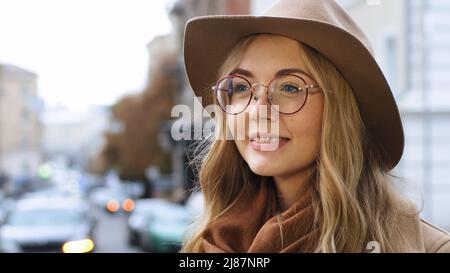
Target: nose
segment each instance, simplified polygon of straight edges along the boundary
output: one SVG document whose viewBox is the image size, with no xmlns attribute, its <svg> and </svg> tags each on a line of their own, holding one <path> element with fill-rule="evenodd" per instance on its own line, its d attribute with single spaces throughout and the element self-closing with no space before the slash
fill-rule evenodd
<svg viewBox="0 0 450 273">
<path fill-rule="evenodd" d="M 255 121 L 258 120 L 270 120 L 272 111 L 270 102 L 266 91 L 268 87 L 260 83 L 256 83 L 252 86 L 253 90 L 253 95 L 251 103 L 248 110 L 250 115 L 250 119 Z"/>
<path fill-rule="evenodd" d="M 259 104 L 266 105 L 270 104 L 267 94 L 266 90 L 268 87 L 260 83 L 256 83 L 252 86 L 253 90 L 253 93 L 252 104 Z"/>
</svg>

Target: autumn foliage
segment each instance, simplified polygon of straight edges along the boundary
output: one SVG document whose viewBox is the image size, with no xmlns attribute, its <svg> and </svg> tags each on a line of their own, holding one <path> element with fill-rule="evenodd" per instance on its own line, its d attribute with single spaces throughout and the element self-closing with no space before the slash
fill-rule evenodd
<svg viewBox="0 0 450 273">
<path fill-rule="evenodd" d="M 162 48 L 156 54 L 150 55 L 151 69 L 150 68 L 147 87 L 139 94 L 126 96 L 111 107 L 112 121 L 122 126 L 120 132 L 109 132 L 105 134 L 106 142 L 104 148 L 94 163 L 92 168 L 98 173 L 103 173 L 110 169 L 117 170 L 122 179 L 145 179 L 145 171 L 150 165 L 158 166 L 163 174 L 171 172 L 171 153 L 160 146 L 160 137 L 166 137 L 162 131 L 162 124 L 170 118 L 171 109 L 174 104 L 174 100 L 179 88 L 180 76 L 180 71 L 176 53 Z"/>
</svg>

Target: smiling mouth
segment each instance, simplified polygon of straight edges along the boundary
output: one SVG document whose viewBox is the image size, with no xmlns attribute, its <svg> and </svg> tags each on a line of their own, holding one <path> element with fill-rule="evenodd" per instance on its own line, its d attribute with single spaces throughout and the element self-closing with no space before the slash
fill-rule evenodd
<svg viewBox="0 0 450 273">
<path fill-rule="evenodd" d="M 290 141 L 290 139 L 281 137 L 262 137 L 258 138 L 250 139 L 250 141 L 262 144 L 268 144 L 280 142 L 286 142 Z"/>
<path fill-rule="evenodd" d="M 260 144 L 270 144 L 274 143 L 287 142 L 291 140 L 289 138 L 271 134 L 267 134 L 257 133 L 256 134 L 252 134 L 249 138 L 251 142 L 254 142 Z"/>
</svg>

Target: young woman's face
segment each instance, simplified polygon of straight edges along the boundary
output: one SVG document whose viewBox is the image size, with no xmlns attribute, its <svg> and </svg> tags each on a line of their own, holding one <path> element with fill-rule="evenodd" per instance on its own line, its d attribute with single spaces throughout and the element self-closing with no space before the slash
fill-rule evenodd
<svg viewBox="0 0 450 273">
<path fill-rule="evenodd" d="M 245 139 L 235 137 L 235 143 L 240 153 L 254 173 L 263 176 L 287 176 L 294 175 L 314 163 L 320 149 L 320 145 L 323 104 L 323 92 L 310 93 L 304 106 L 299 112 L 291 115 L 270 115 L 270 111 L 267 115 L 257 115 L 256 111 L 265 105 L 271 107 L 267 97 L 267 93 L 262 87 L 258 86 L 259 99 L 252 99 L 251 103 L 243 113 L 235 116 L 227 115 L 228 123 L 240 124 L 245 123 Z M 259 35 L 249 46 L 238 68 L 251 72 L 252 76 L 244 76 L 251 84 L 260 83 L 267 86 L 279 70 L 295 68 L 309 73 L 302 60 L 302 51 L 297 41 L 285 37 L 270 35 Z M 258 139 L 254 134 L 263 133 L 273 133 L 274 131 L 269 129 L 265 132 L 260 128 L 272 128 L 277 121 L 279 132 L 275 132 L 281 139 L 275 149 L 260 149 L 267 139 Z M 307 84 L 318 84 L 310 77 L 301 73 L 293 73 L 304 79 Z M 231 130 L 232 134 L 236 136 L 236 131 Z"/>
</svg>

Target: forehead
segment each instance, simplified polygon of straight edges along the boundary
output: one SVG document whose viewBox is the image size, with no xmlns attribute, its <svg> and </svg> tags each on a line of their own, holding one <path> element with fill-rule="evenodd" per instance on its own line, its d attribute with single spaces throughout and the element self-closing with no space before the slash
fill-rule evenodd
<svg viewBox="0 0 450 273">
<path fill-rule="evenodd" d="M 239 66 L 243 68 L 255 71 L 255 72 L 263 70 L 274 70 L 287 67 L 292 67 L 305 68 L 303 60 L 303 51 L 302 51 L 298 41 L 286 37 L 275 35 L 263 34 L 255 37 L 246 50 L 242 60 L 241 61 Z"/>
</svg>

